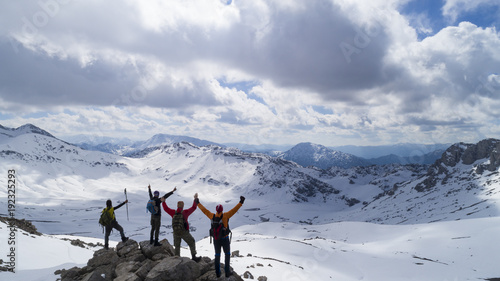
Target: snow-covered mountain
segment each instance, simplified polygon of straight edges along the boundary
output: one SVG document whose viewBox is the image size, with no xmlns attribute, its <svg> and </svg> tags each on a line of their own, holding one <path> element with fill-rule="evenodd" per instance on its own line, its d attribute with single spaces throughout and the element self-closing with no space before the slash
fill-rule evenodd
<svg viewBox="0 0 500 281">
<path fill-rule="evenodd" d="M 358 166 L 366 166 L 372 164 L 366 160 L 353 155 L 333 150 L 321 145 L 310 143 L 299 143 L 278 157 L 295 162 L 305 167 L 310 166 L 314 166 L 319 168 L 326 169 L 335 166 L 344 168 L 348 168 Z"/>
<path fill-rule="evenodd" d="M 403 143 L 391 145 L 369 146 L 357 146 L 351 145 L 328 147 L 333 150 L 343 151 L 341 152 L 352 154 L 359 157 L 367 159 L 374 159 L 385 156 L 390 155 L 395 155 L 401 157 L 420 157 L 424 155 L 438 151 L 447 149 L 451 144 L 442 144 L 438 143 L 434 144 L 425 144 Z M 414 162 L 408 162 L 411 163 L 416 163 Z"/>
<path fill-rule="evenodd" d="M 17 128 L 8 128 L 1 125 L 0 126 L 0 141 L 19 136 L 25 134 L 33 133 L 34 134 L 38 134 L 50 137 L 55 138 L 55 137 L 46 131 L 35 126 L 31 124 L 26 124 Z"/>
<path fill-rule="evenodd" d="M 104 152 L 119 155 L 123 155 L 125 156 L 134 154 L 148 148 L 164 145 L 169 145 L 181 142 L 188 142 L 198 146 L 214 145 L 223 146 L 216 143 L 191 137 L 165 134 L 157 134 L 152 137 L 144 141 L 130 142 L 123 141 L 89 142 L 75 142 L 76 145 L 86 150 L 91 150 Z"/>
<path fill-rule="evenodd" d="M 108 197 L 116 204 L 124 200 L 125 187 L 130 203 L 117 211 L 117 218 L 129 235 L 138 241 L 149 239 L 149 216 L 146 212 L 147 184 L 164 193 L 178 187 L 173 196 L 166 201 L 170 206 L 180 199 L 189 205 L 195 192 L 199 193 L 201 202 L 210 210 L 220 203 L 229 208 L 237 203 L 241 194 L 246 197 L 245 205 L 230 221 L 234 232 L 233 249 L 240 249 L 247 258 L 233 259 L 238 273 L 246 270 L 278 279 L 288 272 L 288 279 L 297 276 L 297 281 L 316 273 L 320 281 L 332 278 L 336 280 L 380 280 L 381 276 L 388 276 L 383 280 L 412 280 L 423 269 L 429 273 L 424 280 L 453 280 L 453 276 L 480 279 L 494 278 L 495 264 L 483 263 L 494 243 L 491 238 L 500 235 L 498 228 L 491 229 L 485 237 L 469 227 L 485 227 L 497 222 L 500 210 L 499 140 L 490 139 L 474 144 L 461 143 L 450 146 L 433 165 L 392 165 L 322 169 L 302 166 L 284 159 L 212 145 L 202 147 L 186 142 L 150 147 L 130 158 L 97 151 L 87 151 L 58 139 L 40 129 L 18 130 L 1 127 L 0 142 L 0 171 L 16 170 L 16 217 L 29 219 L 45 235 L 74 235 L 102 239 L 102 231 L 97 224 L 98 215 Z M 195 212 L 189 219 L 192 233 L 199 244 L 199 252 L 212 256 L 213 247 L 206 238 L 209 222 L 201 212 Z M 171 238 L 169 218 L 164 218 L 161 236 Z M 314 264 L 308 263 L 304 253 L 321 255 Z M 7 200 L 0 200 L 0 215 L 6 216 Z M 451 245 L 455 250 L 444 248 L 433 251 L 435 244 Z M 387 264 L 398 264 L 398 270 L 391 271 Z M 7 198 L 6 189 L 0 189 L 0 198 Z M 7 186 L 6 176 L 0 178 L 0 184 Z M 22 243 L 29 244 L 31 240 L 22 238 Z M 111 239 L 118 240 L 118 234 L 114 233 Z M 471 254 L 470 247 L 479 248 Z M 1 236 L 5 227 L 0 224 Z M 469 270 L 463 267 L 469 262 Z"/>
</svg>

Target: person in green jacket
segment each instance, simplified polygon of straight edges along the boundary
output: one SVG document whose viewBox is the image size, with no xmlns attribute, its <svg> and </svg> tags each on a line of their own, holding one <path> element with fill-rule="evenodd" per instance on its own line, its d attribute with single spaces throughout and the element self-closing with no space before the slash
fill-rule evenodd
<svg viewBox="0 0 500 281">
<path fill-rule="evenodd" d="M 225 257 L 225 276 L 228 277 L 233 274 L 230 270 L 230 258 L 231 254 L 230 249 L 230 243 L 229 234 L 230 232 L 228 222 L 231 217 L 239 210 L 245 201 L 245 197 L 240 196 L 240 202 L 234 207 L 230 211 L 223 213 L 223 206 L 219 204 L 216 207 L 216 212 L 215 214 L 209 211 L 200 203 L 198 203 L 199 209 L 211 220 L 212 224 L 211 231 L 211 235 L 214 239 L 215 257 L 215 269 L 217 277 L 220 277 L 221 273 L 220 265 L 221 247 L 224 251 Z"/>
<path fill-rule="evenodd" d="M 119 231 L 121 236 L 122 242 L 128 241 L 128 237 L 125 237 L 124 231 L 122 226 L 117 223 L 114 211 L 118 209 L 128 202 L 128 200 L 125 201 L 115 207 L 112 206 L 112 202 L 109 198 L 106 202 L 106 206 L 108 206 L 102 211 L 104 212 L 108 212 L 111 216 L 112 220 L 110 224 L 105 226 L 105 249 L 109 249 L 109 236 L 113 228 Z"/>
</svg>

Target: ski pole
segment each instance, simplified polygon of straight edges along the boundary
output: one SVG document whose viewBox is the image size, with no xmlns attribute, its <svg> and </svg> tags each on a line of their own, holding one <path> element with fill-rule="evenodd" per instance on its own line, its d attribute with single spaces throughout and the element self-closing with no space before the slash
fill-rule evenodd
<svg viewBox="0 0 500 281">
<path fill-rule="evenodd" d="M 128 222 L 129 220 L 128 205 L 128 202 L 126 203 L 127 217 Z M 127 194 L 126 189 L 125 187 L 124 191 L 126 199 L 126 201 L 128 201 Z"/>
</svg>

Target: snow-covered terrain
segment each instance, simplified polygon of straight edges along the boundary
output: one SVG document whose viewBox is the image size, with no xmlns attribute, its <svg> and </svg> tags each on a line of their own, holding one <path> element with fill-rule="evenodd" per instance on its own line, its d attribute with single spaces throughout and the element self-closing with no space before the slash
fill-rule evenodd
<svg viewBox="0 0 500 281">
<path fill-rule="evenodd" d="M 147 186 L 165 193 L 177 186 L 177 192 L 166 201 L 171 207 L 180 199 L 191 205 L 194 193 L 199 193 L 201 202 L 212 211 L 219 202 L 228 210 L 238 202 L 240 194 L 247 198 L 243 207 L 230 221 L 233 232 L 232 250 L 239 250 L 242 257 L 234 258 L 232 264 L 238 274 L 248 271 L 256 277 L 265 275 L 271 280 L 381 280 L 474 280 L 498 277 L 494 255 L 498 251 L 495 239 L 500 233 L 499 221 L 500 177 L 494 158 L 497 142 L 489 141 L 482 145 L 456 145 L 443 155 L 443 160 L 430 167 L 418 165 L 396 165 L 361 167 L 347 169 L 333 168 L 326 170 L 302 167 L 292 162 L 260 154 L 244 153 L 236 149 L 208 146 L 200 147 L 187 143 L 150 147 L 135 157 L 124 157 L 96 151 L 86 151 L 58 139 L 38 128 L 21 131 L 0 127 L 0 184 L 7 187 L 7 170 L 16 170 L 16 217 L 30 220 L 44 236 L 34 236 L 18 233 L 18 273 L 0 272 L 1 280 L 55 280 L 53 272 L 58 269 L 84 265 L 95 249 L 78 248 L 58 239 L 59 235 L 72 236 L 91 242 L 104 237 L 97 222 L 100 211 L 109 197 L 116 206 L 125 199 L 124 191 L 126 187 L 130 203 L 116 211 L 117 220 L 124 228 L 127 235 L 138 241 L 149 239 L 149 216 L 146 212 Z M 209 219 L 197 211 L 188 218 L 201 255 L 214 256 L 208 238 Z M 171 240 L 170 218 L 164 212 L 161 236 Z M 0 189 L 0 215 L 7 216 L 7 191 Z M 470 156 L 468 151 L 486 146 L 491 154 Z M 6 260 L 7 242 L 0 245 L 0 259 Z M 9 235 L 7 226 L 0 224 L 2 241 Z M 118 233 L 114 232 L 111 239 L 118 241 Z M 454 161 L 449 160 L 446 153 L 455 156 Z M 182 255 L 188 256 L 188 251 L 183 249 Z"/>
</svg>

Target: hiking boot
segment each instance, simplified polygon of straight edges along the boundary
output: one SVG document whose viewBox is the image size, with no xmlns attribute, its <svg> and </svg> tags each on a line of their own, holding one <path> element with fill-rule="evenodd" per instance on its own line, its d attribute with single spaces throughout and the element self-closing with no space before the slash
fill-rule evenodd
<svg viewBox="0 0 500 281">
<path fill-rule="evenodd" d="M 106 250 L 110 249 L 109 248 L 108 245 L 105 245 L 104 248 Z"/>
<path fill-rule="evenodd" d="M 231 271 L 229 271 L 224 274 L 226 275 L 224 276 L 229 277 L 233 275 L 233 272 Z"/>
<path fill-rule="evenodd" d="M 127 237 L 122 237 L 122 242 L 126 242 L 129 238 Z"/>
<path fill-rule="evenodd" d="M 157 241 L 159 240 L 155 240 L 154 245 L 155 246 L 161 246 L 162 244 Z"/>
<path fill-rule="evenodd" d="M 151 237 L 150 241 L 150 245 L 151 245 L 155 242 L 154 241 Z"/>
<path fill-rule="evenodd" d="M 201 257 L 199 257 L 193 256 L 192 259 L 193 261 L 198 262 L 201 260 Z"/>
</svg>

